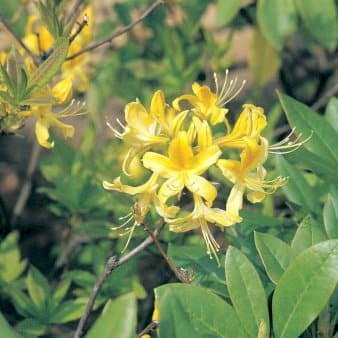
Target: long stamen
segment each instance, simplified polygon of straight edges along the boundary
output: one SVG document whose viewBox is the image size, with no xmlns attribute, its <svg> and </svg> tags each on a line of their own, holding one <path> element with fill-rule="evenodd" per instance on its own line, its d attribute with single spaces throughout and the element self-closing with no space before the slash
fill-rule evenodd
<svg viewBox="0 0 338 338">
<path fill-rule="evenodd" d="M 295 134 L 295 128 L 292 129 L 292 130 L 284 139 L 277 143 L 273 145 L 269 146 L 269 153 L 276 154 L 287 154 L 292 152 L 298 149 L 304 144 L 311 139 L 311 138 L 313 134 L 313 130 L 311 133 L 309 137 L 302 141 L 298 141 L 301 139 L 302 135 L 301 133 L 297 136 L 295 140 L 293 141 L 290 140 L 291 136 Z"/>
</svg>

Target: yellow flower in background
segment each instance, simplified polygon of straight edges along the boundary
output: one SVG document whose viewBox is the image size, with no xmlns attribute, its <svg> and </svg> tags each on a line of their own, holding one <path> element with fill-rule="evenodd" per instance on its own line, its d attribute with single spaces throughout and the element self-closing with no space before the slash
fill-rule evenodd
<svg viewBox="0 0 338 338">
<path fill-rule="evenodd" d="M 171 197 L 176 195 L 180 195 L 184 187 L 193 193 L 203 197 L 207 201 L 207 205 L 211 205 L 217 194 L 216 188 L 206 179 L 200 175 L 204 173 L 209 167 L 215 164 L 221 153 L 217 146 L 211 146 L 201 151 L 195 155 L 191 146 L 188 142 L 188 134 L 184 131 L 180 131 L 176 137 L 171 142 L 168 148 L 168 157 L 154 152 L 147 152 L 143 157 L 143 165 L 160 176 L 167 179 L 161 186 L 158 193 L 160 201 L 164 203 Z"/>
<path fill-rule="evenodd" d="M 239 222 L 243 219 L 239 216 L 239 212 L 242 208 L 243 200 L 243 196 L 246 189 L 252 190 L 247 195 L 248 200 L 253 203 L 261 202 L 267 194 L 274 192 L 276 189 L 285 184 L 285 179 L 278 177 L 274 180 L 270 181 L 265 181 L 266 171 L 262 165 L 266 160 L 268 153 L 268 141 L 262 137 L 259 144 L 256 140 L 248 138 L 245 148 L 240 155 L 241 159 L 240 161 L 229 159 L 220 159 L 217 163 L 223 174 L 228 180 L 234 184 L 230 192 L 226 205 L 226 211 L 229 216 Z"/>
<path fill-rule="evenodd" d="M 38 17 L 34 15 L 30 15 L 28 19 L 25 30 L 25 36 L 23 37 L 23 41 L 28 48 L 36 55 L 44 55 L 49 52 L 50 52 L 52 48 L 54 43 L 54 39 L 46 27 L 42 26 Z"/>
<path fill-rule="evenodd" d="M 46 148 L 51 148 L 54 146 L 54 142 L 49 141 L 49 127 L 55 127 L 61 130 L 65 138 L 69 138 L 73 136 L 74 132 L 74 127 L 58 120 L 66 117 L 79 115 L 83 113 L 81 106 L 74 106 L 74 101 L 64 109 L 58 113 L 52 112 L 53 104 L 49 103 L 46 104 L 32 105 L 30 110 L 20 112 L 20 116 L 25 118 L 30 117 L 36 118 L 35 133 L 38 141 L 40 145 Z M 51 90 L 48 86 L 39 91 L 39 95 L 43 91 L 47 97 L 52 96 L 57 104 L 63 104 L 70 98 L 72 89 L 71 78 L 67 78 L 57 83 Z"/>
</svg>

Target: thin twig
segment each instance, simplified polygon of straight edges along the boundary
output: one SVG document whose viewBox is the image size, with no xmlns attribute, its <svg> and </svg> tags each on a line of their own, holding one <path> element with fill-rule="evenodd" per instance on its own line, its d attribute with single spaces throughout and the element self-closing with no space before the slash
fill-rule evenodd
<svg viewBox="0 0 338 338">
<path fill-rule="evenodd" d="M 157 321 L 151 321 L 141 332 L 136 335 L 139 337 L 141 337 L 146 334 L 152 332 L 150 331 L 154 331 L 158 326 L 159 322 Z"/>
<path fill-rule="evenodd" d="M 84 0 L 76 0 L 76 1 L 73 6 L 69 13 L 69 16 L 65 19 L 65 23 L 69 23 L 76 15 L 78 12 L 81 5 L 83 1 Z"/>
<path fill-rule="evenodd" d="M 338 84 L 335 84 L 334 86 L 326 91 L 311 107 L 313 110 L 317 110 L 319 109 L 326 104 L 328 100 L 338 92 Z"/>
<path fill-rule="evenodd" d="M 179 271 L 175 265 L 170 259 L 164 251 L 159 242 L 157 238 L 153 232 L 144 224 L 143 225 L 144 229 L 147 231 L 152 238 L 161 255 L 170 268 L 174 273 L 178 280 L 182 282 L 183 283 L 188 283 L 190 282 L 188 278 L 186 278 L 185 274 L 183 274 Z"/>
<path fill-rule="evenodd" d="M 113 39 L 127 32 L 132 29 L 132 28 L 143 20 L 151 13 L 160 5 L 164 3 L 164 1 L 162 0 L 156 0 L 143 14 L 134 21 L 133 21 L 127 25 L 118 29 L 112 33 L 112 35 L 107 38 L 101 40 L 83 49 L 78 52 L 73 54 L 66 58 L 66 61 L 72 60 L 78 56 L 96 49 L 108 43 L 111 43 Z"/>
<path fill-rule="evenodd" d="M 35 63 L 37 61 L 36 58 L 36 57 L 32 52 L 25 44 L 17 35 L 0 13 L 0 21 L 6 29 L 12 36 L 14 39 L 25 51 L 32 59 Z"/>
<path fill-rule="evenodd" d="M 35 141 L 33 145 L 28 165 L 26 177 L 14 207 L 12 215 L 10 220 L 10 224 L 14 224 L 23 211 L 30 194 L 32 185 L 32 179 L 37 166 L 39 156 L 41 149 L 40 145 Z"/>
<path fill-rule="evenodd" d="M 80 320 L 74 336 L 74 338 L 80 338 L 93 306 L 98 293 L 102 286 L 105 281 L 112 272 L 114 270 L 128 261 L 133 257 L 142 251 L 154 242 L 154 238 L 156 238 L 162 229 L 164 225 L 163 223 L 158 229 L 154 231 L 153 236 L 149 236 L 141 243 L 127 254 L 123 256 L 119 259 L 115 256 L 110 257 L 107 262 L 103 273 L 99 277 L 96 282 L 93 288 L 90 296 L 87 303 L 86 308 Z"/>
</svg>

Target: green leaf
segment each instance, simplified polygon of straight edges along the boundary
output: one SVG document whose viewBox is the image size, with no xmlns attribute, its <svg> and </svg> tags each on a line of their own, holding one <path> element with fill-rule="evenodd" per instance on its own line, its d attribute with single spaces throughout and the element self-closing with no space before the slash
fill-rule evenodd
<svg viewBox="0 0 338 338">
<path fill-rule="evenodd" d="M 13 284 L 9 284 L 7 287 L 7 292 L 11 299 L 11 300 L 15 307 L 16 311 L 20 314 L 25 317 L 30 317 L 30 316 L 34 317 L 39 316 L 39 312 L 36 306 L 20 289 L 16 288 Z"/>
<path fill-rule="evenodd" d="M 29 295 L 33 302 L 41 311 L 45 311 L 47 307 L 47 303 L 50 296 L 51 292 L 47 279 L 33 266 L 30 267 L 28 274 L 26 278 L 26 283 L 28 290 Z"/>
<path fill-rule="evenodd" d="M 295 255 L 295 251 L 287 244 L 279 239 L 269 234 L 255 232 L 254 236 L 255 244 L 260 256 L 266 270 L 267 274 L 273 283 L 277 284 L 281 276 Z"/>
<path fill-rule="evenodd" d="M 218 0 L 217 5 L 217 10 L 215 20 L 218 27 L 226 25 L 232 21 L 239 11 L 242 5 L 243 1 L 244 0 Z"/>
<path fill-rule="evenodd" d="M 288 181 L 282 188 L 288 200 L 298 205 L 305 207 L 310 211 L 319 212 L 319 206 L 318 195 L 312 187 L 308 183 L 304 177 L 298 169 L 294 166 L 289 163 L 284 157 L 279 155 L 280 156 L 276 156 L 276 165 L 277 169 L 281 176 L 288 177 Z"/>
<path fill-rule="evenodd" d="M 204 245 L 186 245 L 182 246 L 169 244 L 168 251 L 168 255 L 173 261 L 178 268 L 183 268 L 190 272 L 193 266 L 194 270 L 194 277 L 191 284 L 196 284 L 213 289 L 213 291 L 227 297 L 226 286 L 223 271 L 218 266 L 214 259 L 212 261 L 206 253 Z"/>
<path fill-rule="evenodd" d="M 338 278 L 338 240 L 329 240 L 318 244 L 309 248 L 303 252 L 293 260 L 280 279 L 273 296 L 272 309 L 274 325 L 275 338 L 291 338 L 298 337 L 312 322 L 326 305 L 336 286 Z"/>
<path fill-rule="evenodd" d="M 26 260 L 20 262 L 20 252 L 18 246 L 18 232 L 13 232 L 8 234 L 6 238 L 1 242 L 0 247 L 0 280 L 9 283 L 17 279 L 22 273 L 26 267 Z"/>
<path fill-rule="evenodd" d="M 312 137 L 303 145 L 307 150 L 316 155 L 330 165 L 332 170 L 336 170 L 338 161 L 337 142 L 337 137 L 338 135 L 331 125 L 323 118 L 317 114 L 305 105 L 283 94 L 278 93 L 279 99 L 286 114 L 290 125 L 295 128 L 297 133 L 302 134 L 304 139 L 312 135 Z"/>
<path fill-rule="evenodd" d="M 46 333 L 48 326 L 44 323 L 32 318 L 27 318 L 18 323 L 16 327 L 19 332 L 21 332 L 26 335 L 40 336 Z"/>
<path fill-rule="evenodd" d="M 159 327 L 159 338 L 185 338 L 189 337 L 200 338 L 214 338 L 223 337 L 221 338 L 247 337 L 245 333 L 243 332 L 238 318 L 232 307 L 216 295 L 209 290 L 198 286 L 182 284 L 168 284 L 155 289 L 156 304 L 158 305 L 159 309 L 160 322 Z"/>
<path fill-rule="evenodd" d="M 296 5 L 300 14 L 300 15 L 309 31 L 313 34 L 314 37 L 328 49 L 333 51 L 337 45 L 338 31 L 337 11 L 335 1 L 333 0 L 306 0 L 308 1 L 300 0 L 296 0 Z"/>
<path fill-rule="evenodd" d="M 241 322 L 243 327 L 250 337 L 257 338 L 260 326 L 262 319 L 269 328 L 269 318 L 266 295 L 261 281 L 257 272 L 254 267 L 244 254 L 235 247 L 229 247 L 226 255 L 225 264 L 226 281 L 231 300 Z"/>
<path fill-rule="evenodd" d="M 291 246 L 297 253 L 300 253 L 306 249 L 320 242 L 327 240 L 327 236 L 323 230 L 321 225 L 317 222 L 310 216 L 305 217 L 299 226 L 294 237 L 292 241 Z"/>
<path fill-rule="evenodd" d="M 255 30 L 252 36 L 249 53 L 249 68 L 252 75 L 257 84 L 261 86 L 265 85 L 267 83 L 274 78 L 280 68 L 281 62 L 279 55 L 275 49 L 270 44 L 259 30 Z"/>
<path fill-rule="evenodd" d="M 80 318 L 86 308 L 87 300 L 86 298 L 78 298 L 74 300 L 69 300 L 60 304 L 59 307 L 54 310 L 49 320 L 51 323 L 60 324 L 69 322 L 74 320 Z"/>
<path fill-rule="evenodd" d="M 332 97 L 329 102 L 326 108 L 325 113 L 325 118 L 330 125 L 334 128 L 337 133 L 338 133 L 338 98 L 334 97 Z"/>
<path fill-rule="evenodd" d="M 136 304 L 136 299 L 134 293 L 130 293 L 121 296 L 114 300 L 108 300 L 100 316 L 95 323 L 86 336 L 86 338 L 125 338 L 136 337 L 135 333 L 136 327 L 136 317 L 137 313 Z"/>
<path fill-rule="evenodd" d="M 323 217 L 325 229 L 328 236 L 333 239 L 338 238 L 338 194 L 337 190 L 332 189 L 332 190 L 328 195 L 327 201 L 325 203 L 323 211 Z"/>
<path fill-rule="evenodd" d="M 71 280 L 67 278 L 60 282 L 57 288 L 53 294 L 53 298 L 52 296 L 53 301 L 57 304 L 59 304 L 66 294 L 69 289 L 71 282 Z"/>
<path fill-rule="evenodd" d="M 303 168 L 309 169 L 318 175 L 319 177 L 323 175 L 327 180 L 331 180 L 338 183 L 338 172 L 335 167 L 332 166 L 332 164 L 316 154 L 307 150 L 303 147 L 294 152 L 287 155 L 289 161 L 295 163 L 299 166 Z"/>
<path fill-rule="evenodd" d="M 69 38 L 62 37 L 56 42 L 54 51 L 36 70 L 29 78 L 27 88 L 28 86 L 27 93 L 28 96 L 32 91 L 40 88 L 44 86 L 49 83 L 52 79 L 59 71 L 67 55 L 69 46 Z"/>
<path fill-rule="evenodd" d="M 19 334 L 15 332 L 7 322 L 5 318 L 0 311 L 0 337 L 13 338 L 23 338 Z"/>
<path fill-rule="evenodd" d="M 286 38 L 290 36 L 295 31 L 297 24 L 297 15 L 296 8 L 294 4 L 293 0 L 258 0 L 257 5 L 257 20 L 262 32 L 269 42 L 277 49 L 281 49 Z"/>
</svg>

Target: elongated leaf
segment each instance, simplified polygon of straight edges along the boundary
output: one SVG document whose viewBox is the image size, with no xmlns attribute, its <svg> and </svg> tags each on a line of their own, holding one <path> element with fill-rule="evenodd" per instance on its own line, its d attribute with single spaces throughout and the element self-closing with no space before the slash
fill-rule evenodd
<svg viewBox="0 0 338 338">
<path fill-rule="evenodd" d="M 306 216 L 303 220 L 299 226 L 295 235 L 292 241 L 291 246 L 297 253 L 301 252 L 317 243 L 324 241 L 328 239 L 323 229 L 322 225 L 315 221 L 311 216 Z"/>
<path fill-rule="evenodd" d="M 252 40 L 250 45 L 249 64 L 249 68 L 252 75 L 255 81 L 260 85 L 264 85 L 271 80 L 277 73 L 279 69 L 281 62 L 279 56 L 277 52 L 266 39 L 259 30 L 256 30 L 252 36 Z"/>
<path fill-rule="evenodd" d="M 323 213 L 324 224 L 326 232 L 329 237 L 333 239 L 338 238 L 338 194 L 336 190 L 332 189 L 332 192 L 329 193 L 327 200 L 324 206 Z"/>
<path fill-rule="evenodd" d="M 23 338 L 19 334 L 14 331 L 7 322 L 1 312 L 0 314 L 0 337 L 13 338 Z"/>
<path fill-rule="evenodd" d="M 295 255 L 295 251 L 287 244 L 279 239 L 269 234 L 255 232 L 255 244 L 260 256 L 266 270 L 267 274 L 273 283 L 277 284 L 281 276 Z"/>
<path fill-rule="evenodd" d="M 219 268 L 215 260 L 211 260 L 207 254 L 206 256 L 204 245 L 177 246 L 170 244 L 168 250 L 168 255 L 177 267 L 186 269 L 189 273 L 194 266 L 194 276 L 192 283 L 213 289 L 216 292 L 224 296 L 227 296 L 226 287 L 223 270 Z"/>
<path fill-rule="evenodd" d="M 310 169 L 319 176 L 325 175 L 326 178 L 335 182 L 338 182 L 338 172 L 335 167 L 333 167 L 331 162 L 326 160 L 314 153 L 309 151 L 303 147 L 292 153 L 287 155 L 288 160 L 293 163 L 295 163 L 299 166 L 303 168 Z"/>
<path fill-rule="evenodd" d="M 47 306 L 47 302 L 50 296 L 51 291 L 47 279 L 33 266 L 31 266 L 26 279 L 26 283 L 28 290 L 29 295 L 33 302 L 42 312 L 46 310 Z"/>
<path fill-rule="evenodd" d="M 338 240 L 329 240 L 318 244 L 307 249 L 294 259 L 280 279 L 273 296 L 272 308 L 275 338 L 294 338 L 299 336 L 311 323 L 326 305 L 336 286 L 338 278 Z"/>
<path fill-rule="evenodd" d="M 316 155 L 330 165 L 333 170 L 336 170 L 338 161 L 337 140 L 338 135 L 331 125 L 323 118 L 314 112 L 305 105 L 283 94 L 278 93 L 279 99 L 287 115 L 288 120 L 291 126 L 296 128 L 297 134 L 302 133 L 303 137 L 305 138 L 312 135 L 311 139 L 303 145 L 305 148 Z"/>
<path fill-rule="evenodd" d="M 185 338 L 189 337 L 200 338 L 204 338 L 208 337 L 219 338 L 247 337 L 241 328 L 239 320 L 232 307 L 209 290 L 198 286 L 179 284 L 170 284 L 157 288 L 155 291 L 156 302 L 159 308 L 159 317 L 160 325 L 159 330 L 160 338 Z"/>
<path fill-rule="evenodd" d="M 258 336 L 260 324 L 263 320 L 269 328 L 269 319 L 266 295 L 262 284 L 258 274 L 251 262 L 235 247 L 230 247 L 227 252 L 225 262 L 225 267 L 226 281 L 231 300 L 244 329 L 249 336 L 255 338 Z"/>
<path fill-rule="evenodd" d="M 288 37 L 295 31 L 297 23 L 297 15 L 296 8 L 294 4 L 293 0 L 259 0 L 257 3 L 257 20 L 263 34 L 276 49 L 281 49 L 286 38 Z"/>
<path fill-rule="evenodd" d="M 48 327 L 46 323 L 44 323 L 32 318 L 27 318 L 18 323 L 16 327 L 18 331 L 25 335 L 30 337 L 30 335 L 39 337 L 46 333 Z"/>
<path fill-rule="evenodd" d="M 63 279 L 59 284 L 57 288 L 53 294 L 53 298 L 52 296 L 53 301 L 57 304 L 61 303 L 60 302 L 64 297 L 69 289 L 71 282 L 71 280 L 69 279 Z"/>
<path fill-rule="evenodd" d="M 322 1 L 314 0 L 296 0 L 296 4 L 300 14 L 306 26 L 316 39 L 326 47 L 330 50 L 334 50 L 337 44 L 338 32 L 337 12 L 335 2 L 334 0 L 320 0 Z"/>
<path fill-rule="evenodd" d="M 69 39 L 64 37 L 58 40 L 55 46 L 54 52 L 49 56 L 47 60 L 43 62 L 29 78 L 27 88 L 29 95 L 32 91 L 42 87 L 49 83 L 51 80 L 57 73 L 60 69 L 67 55 L 69 46 Z"/>
<path fill-rule="evenodd" d="M 216 21 L 216 25 L 220 27 L 221 26 L 227 25 L 237 14 L 243 2 L 243 0 L 218 0 L 217 7 L 216 17 L 215 19 Z"/>
<path fill-rule="evenodd" d="M 288 199 L 289 200 L 294 203 L 307 208 L 310 211 L 319 212 L 318 203 L 319 203 L 317 195 L 313 188 L 309 185 L 304 177 L 298 169 L 289 163 L 284 157 L 280 156 L 276 156 L 276 166 L 281 176 L 289 178 L 287 184 L 282 188 Z"/>
<path fill-rule="evenodd" d="M 328 122 L 335 130 L 338 134 L 338 98 L 334 97 L 332 97 L 329 102 L 326 108 L 325 113 L 325 117 Z"/>
<path fill-rule="evenodd" d="M 87 303 L 87 300 L 84 298 L 78 298 L 78 299 L 66 301 L 62 303 L 59 307 L 54 310 L 52 315 L 49 320 L 52 323 L 60 324 L 62 323 L 66 323 L 74 320 L 80 318 L 84 311 Z"/>
<path fill-rule="evenodd" d="M 137 313 L 136 304 L 136 299 L 134 294 L 130 293 L 122 296 L 114 300 L 109 300 L 106 304 L 100 316 L 95 323 L 86 336 L 86 338 L 125 338 L 136 337 L 135 333 L 136 327 L 136 317 Z"/>
</svg>

